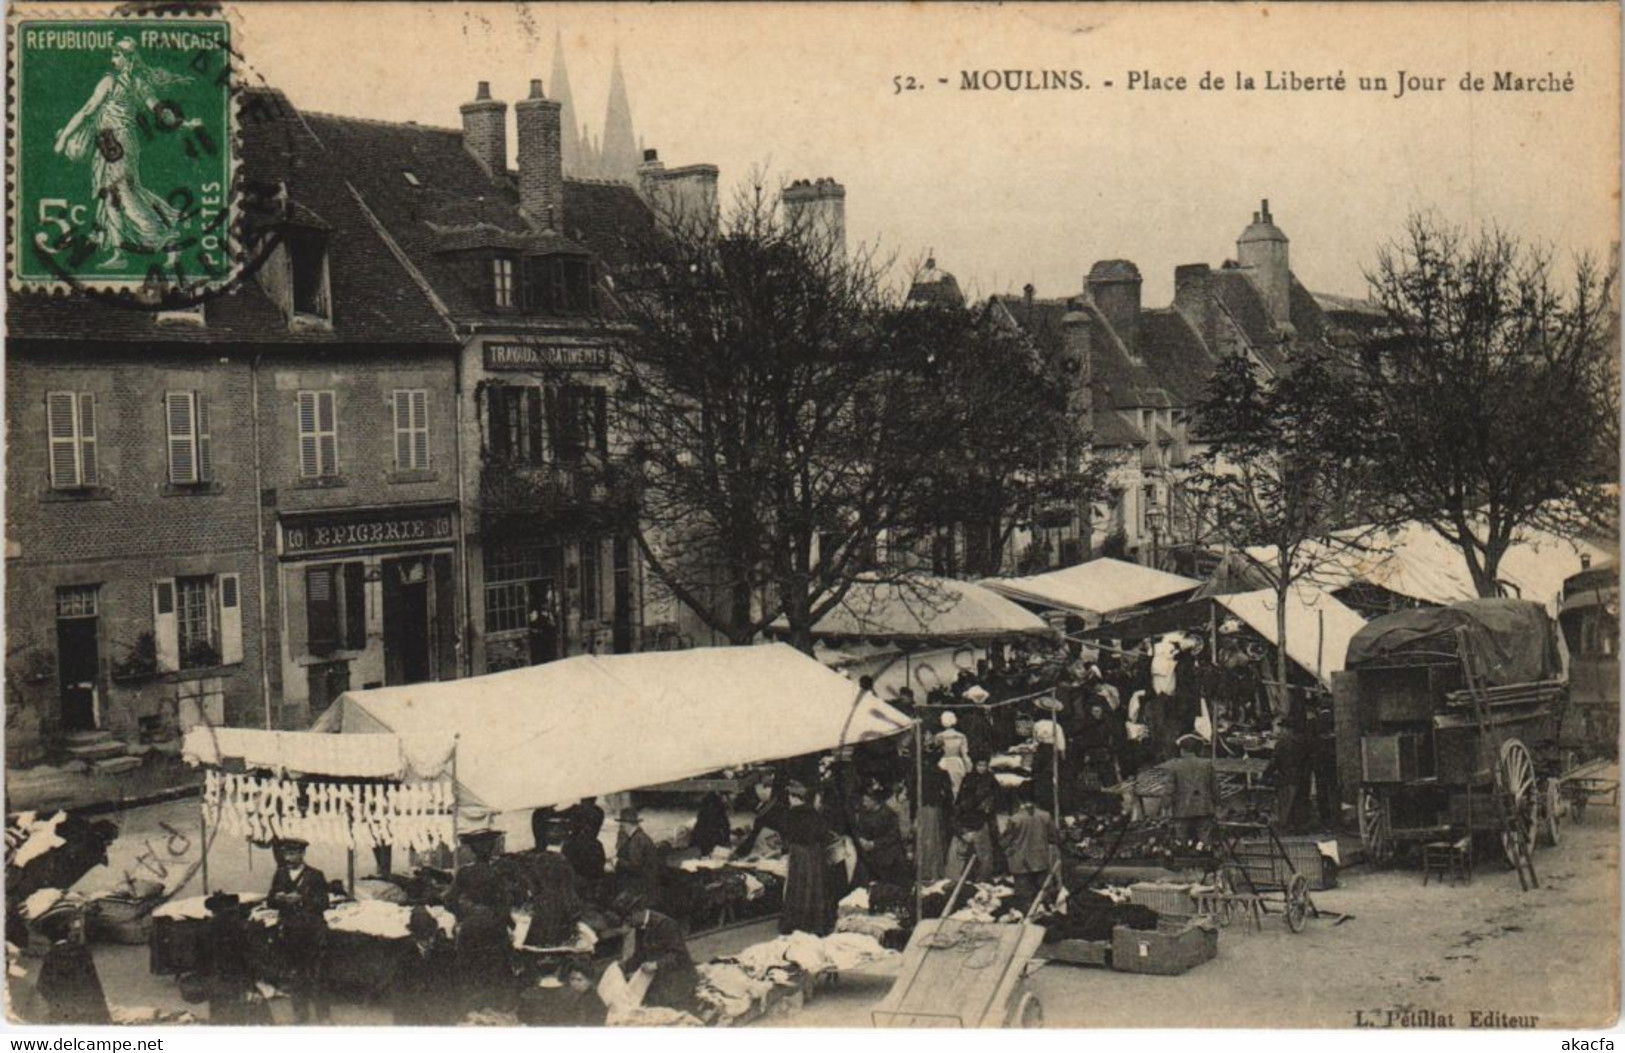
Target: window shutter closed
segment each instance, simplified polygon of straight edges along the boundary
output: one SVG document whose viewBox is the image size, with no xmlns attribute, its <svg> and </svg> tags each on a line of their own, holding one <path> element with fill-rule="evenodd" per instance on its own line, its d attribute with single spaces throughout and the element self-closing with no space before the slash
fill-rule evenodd
<svg viewBox="0 0 1625 1053">
<path fill-rule="evenodd" d="M 607 458 L 609 450 L 607 420 L 607 393 L 604 388 L 596 387 L 592 389 L 591 408 L 595 447 L 599 455 Z"/>
<path fill-rule="evenodd" d="M 317 431 L 316 392 L 300 392 L 298 396 L 298 408 L 300 476 L 305 477 L 314 477 L 320 473 L 320 466 L 317 442 Z"/>
<path fill-rule="evenodd" d="M 49 473 L 51 486 L 57 488 L 80 486 L 78 451 L 75 422 L 75 395 L 69 392 L 54 392 L 47 395 L 47 420 L 49 451 Z"/>
<path fill-rule="evenodd" d="M 509 406 L 506 396 L 506 388 L 490 387 L 485 389 L 484 393 L 488 432 L 487 448 L 493 458 L 499 460 L 509 460 L 515 455 L 510 439 Z"/>
<path fill-rule="evenodd" d="M 154 582 L 154 634 L 157 664 L 160 671 L 176 671 L 179 667 L 179 653 L 176 616 L 176 585 L 174 579 L 161 579 Z"/>
<path fill-rule="evenodd" d="M 334 401 L 335 395 L 331 392 L 319 392 L 318 397 L 318 422 L 320 429 L 320 445 L 321 475 L 336 475 L 338 471 L 336 447 L 336 413 Z"/>
<path fill-rule="evenodd" d="M 195 442 L 194 404 L 191 392 L 168 392 L 165 396 L 169 459 L 169 481 L 173 484 L 188 484 L 198 481 L 198 469 Z"/>
<path fill-rule="evenodd" d="M 564 432 L 559 392 L 556 387 L 550 386 L 545 389 L 545 416 L 543 421 L 547 440 L 547 457 L 551 460 L 561 460 L 563 455 L 561 440 Z"/>
<path fill-rule="evenodd" d="M 83 393 L 79 395 L 80 418 L 81 476 L 84 486 L 94 486 L 97 482 L 97 463 L 95 401 L 94 394 Z"/>
<path fill-rule="evenodd" d="M 307 644 L 310 654 L 319 656 L 333 653 L 339 647 L 337 601 L 334 568 L 330 566 L 308 568 L 306 575 Z"/>
<path fill-rule="evenodd" d="M 530 447 L 527 453 L 530 463 L 539 465 L 546 462 L 548 445 L 543 428 L 550 427 L 551 407 L 544 415 L 542 390 L 533 386 L 526 389 L 526 415 L 529 425 L 529 441 Z"/>
<path fill-rule="evenodd" d="M 198 472 L 196 481 L 207 482 L 213 480 L 212 453 L 208 412 L 206 395 L 201 392 L 194 393 L 195 407 L 196 440 Z"/>
<path fill-rule="evenodd" d="M 411 395 L 413 467 L 424 471 L 430 467 L 428 437 L 427 391 L 413 391 Z"/>
<path fill-rule="evenodd" d="M 403 390 L 394 391 L 392 403 L 396 470 L 401 471 L 413 468 L 411 437 L 411 392 Z"/>
<path fill-rule="evenodd" d="M 366 646 L 365 566 L 363 562 L 356 561 L 343 564 L 343 591 L 345 630 L 345 648 L 352 650 L 364 650 Z"/>
<path fill-rule="evenodd" d="M 219 578 L 221 663 L 225 665 L 240 664 L 243 660 L 242 627 L 239 574 L 225 574 Z"/>
</svg>

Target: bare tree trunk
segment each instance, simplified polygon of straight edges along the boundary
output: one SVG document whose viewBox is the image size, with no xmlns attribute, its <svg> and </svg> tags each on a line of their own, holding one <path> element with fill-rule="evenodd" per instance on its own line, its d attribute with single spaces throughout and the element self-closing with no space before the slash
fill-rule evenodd
<svg viewBox="0 0 1625 1053">
<path fill-rule="evenodd" d="M 1287 601 L 1291 586 L 1291 579 L 1283 575 L 1281 584 L 1276 587 L 1277 666 L 1276 673 L 1282 700 L 1282 718 L 1289 720 L 1295 716 L 1294 707 L 1288 685 L 1288 675 L 1289 661 L 1286 647 L 1287 639 Z"/>
</svg>

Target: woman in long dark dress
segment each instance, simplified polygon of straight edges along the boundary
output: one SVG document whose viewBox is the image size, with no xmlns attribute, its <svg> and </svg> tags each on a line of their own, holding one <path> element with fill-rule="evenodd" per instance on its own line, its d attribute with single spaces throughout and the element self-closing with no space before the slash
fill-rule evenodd
<svg viewBox="0 0 1625 1053">
<path fill-rule="evenodd" d="M 717 847 L 728 847 L 731 843 L 731 827 L 728 811 L 721 795 L 711 791 L 703 797 L 698 808 L 690 844 L 703 856 L 708 855 Z"/>
<path fill-rule="evenodd" d="M 800 931 L 822 936 L 833 931 L 836 904 L 829 887 L 828 846 L 832 835 L 822 815 L 808 800 L 804 787 L 792 783 L 788 790 L 790 806 L 779 820 L 779 831 L 788 853 L 789 865 L 780 924 L 781 934 Z"/>
<path fill-rule="evenodd" d="M 953 786 L 948 774 L 934 763 L 924 767 L 922 800 L 917 815 L 918 828 L 916 850 L 918 854 L 917 867 L 921 881 L 928 884 L 945 876 L 949 833 L 947 821 L 953 805 Z"/>
<path fill-rule="evenodd" d="M 37 983 L 37 992 L 48 1007 L 48 1019 L 44 1022 L 52 1024 L 110 1024 L 111 1020 L 105 996 L 93 958 L 84 938 L 85 917 L 82 908 L 70 907 L 46 916 L 36 927 L 53 943 L 43 961 Z"/>
</svg>

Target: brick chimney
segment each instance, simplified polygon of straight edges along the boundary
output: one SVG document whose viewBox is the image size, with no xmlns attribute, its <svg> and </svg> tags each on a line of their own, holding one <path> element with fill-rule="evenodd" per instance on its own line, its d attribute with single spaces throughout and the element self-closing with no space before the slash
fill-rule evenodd
<svg viewBox="0 0 1625 1053">
<path fill-rule="evenodd" d="M 846 234 L 844 209 L 845 187 L 832 178 L 824 177 L 813 181 L 797 180 L 783 190 L 781 197 L 786 223 L 793 229 L 800 228 L 831 239 L 840 259 L 846 259 Z"/>
<path fill-rule="evenodd" d="M 1072 303 L 1062 319 L 1063 355 L 1064 367 L 1069 377 L 1068 412 L 1079 420 L 1086 433 L 1093 433 L 1091 318 L 1082 310 L 1082 304 Z"/>
<path fill-rule="evenodd" d="M 544 98 L 541 79 L 532 79 L 529 97 L 515 104 L 518 154 L 518 177 L 521 212 L 534 227 L 563 230 L 563 197 L 561 103 Z"/>
<path fill-rule="evenodd" d="M 715 165 L 691 165 L 668 169 L 660 162 L 656 149 L 645 149 L 643 162 L 638 169 L 639 190 L 663 228 L 669 231 L 693 230 L 706 236 L 715 234 L 718 223 L 718 202 L 717 189 L 719 170 Z"/>
<path fill-rule="evenodd" d="M 489 81 L 479 81 L 475 99 L 461 105 L 464 146 L 491 178 L 498 178 L 505 174 L 507 165 L 506 103 L 491 98 Z"/>
<path fill-rule="evenodd" d="M 1137 267 L 1128 260 L 1108 260 L 1095 263 L 1085 280 L 1085 286 L 1089 296 L 1131 356 L 1138 360 L 1142 279 Z"/>
<path fill-rule="evenodd" d="M 1274 322 L 1279 326 L 1290 324 L 1290 291 L 1289 238 L 1273 224 L 1268 199 L 1261 202 L 1261 210 L 1253 214 L 1253 221 L 1237 240 L 1238 261 L 1245 268 L 1249 269 Z"/>
<path fill-rule="evenodd" d="M 1218 312 L 1214 299 L 1212 268 L 1208 264 L 1178 265 L 1175 270 L 1175 290 L 1173 306 L 1188 320 L 1215 355 L 1221 353 L 1218 344 Z"/>
</svg>

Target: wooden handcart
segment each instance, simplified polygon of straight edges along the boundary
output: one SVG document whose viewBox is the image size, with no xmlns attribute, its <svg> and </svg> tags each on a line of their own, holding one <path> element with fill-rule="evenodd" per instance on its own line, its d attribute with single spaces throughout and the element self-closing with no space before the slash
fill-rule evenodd
<svg viewBox="0 0 1625 1053">
<path fill-rule="evenodd" d="M 1582 822 L 1588 804 L 1594 801 L 1603 802 L 1617 809 L 1619 798 L 1619 784 L 1617 769 L 1605 761 L 1598 761 L 1579 766 L 1559 778 L 1561 798 L 1566 803 L 1570 820 L 1577 824 Z"/>
<path fill-rule="evenodd" d="M 1293 934 L 1304 932 L 1309 917 L 1321 915 L 1311 898 L 1308 877 L 1298 871 L 1274 827 L 1267 823 L 1220 823 L 1215 826 L 1213 866 L 1208 878 L 1215 891 L 1198 896 L 1197 912 L 1211 916 L 1223 928 L 1242 918 L 1258 929 L 1262 929 L 1264 916 L 1279 915 Z"/>
</svg>

